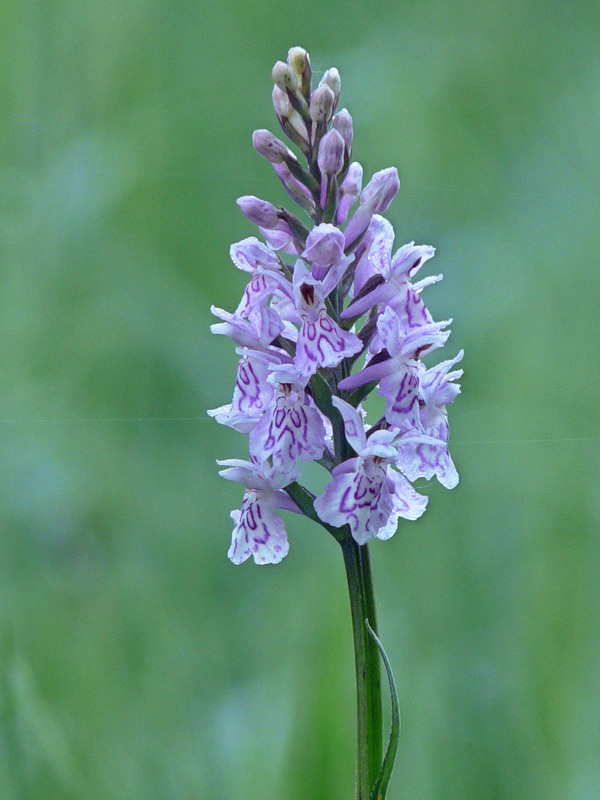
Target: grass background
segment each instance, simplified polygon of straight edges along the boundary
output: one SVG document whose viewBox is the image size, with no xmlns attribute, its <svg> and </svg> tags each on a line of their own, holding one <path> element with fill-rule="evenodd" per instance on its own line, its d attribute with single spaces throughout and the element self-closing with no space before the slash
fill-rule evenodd
<svg viewBox="0 0 600 800">
<path fill-rule="evenodd" d="M 292 521 L 290 555 L 278 568 L 233 567 L 225 557 L 240 489 L 218 479 L 214 458 L 245 457 L 243 438 L 205 418 L 205 410 L 229 401 L 236 361 L 230 342 L 209 335 L 210 303 L 232 309 L 244 283 L 228 259 L 228 245 L 253 232 L 234 204 L 240 194 L 283 198 L 268 165 L 252 153 L 252 129 L 275 126 L 270 107 L 270 66 L 294 44 L 308 47 L 316 72 L 336 64 L 343 77 L 343 101 L 355 118 L 355 154 L 367 172 L 398 164 L 403 188 L 388 214 L 399 238 L 437 245 L 436 268 L 446 279 L 427 294 L 434 318 L 455 317 L 449 355 L 465 347 L 463 394 L 451 411 L 453 451 L 462 482 L 453 493 L 429 484 L 430 506 L 422 521 L 402 525 L 393 541 L 372 546 L 381 628 L 399 683 L 404 726 L 390 800 L 596 800 L 600 795 L 600 501 L 598 333 L 600 13 L 596 2 L 477 1 L 280 3 L 56 0 L 2 0 L 0 174 L 0 792 L 2 800 L 193 800 L 200 798 L 346 800 L 353 794 L 354 702 L 350 627 L 341 556 L 324 531 Z"/>
</svg>

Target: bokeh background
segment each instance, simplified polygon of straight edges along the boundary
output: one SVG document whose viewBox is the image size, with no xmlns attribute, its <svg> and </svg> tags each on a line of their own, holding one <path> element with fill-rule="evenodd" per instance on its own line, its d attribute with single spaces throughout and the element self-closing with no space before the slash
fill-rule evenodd
<svg viewBox="0 0 600 800">
<path fill-rule="evenodd" d="M 343 101 L 355 118 L 355 155 L 368 172 L 398 164 L 403 187 L 389 213 L 399 238 L 437 245 L 436 268 L 446 279 L 427 294 L 435 318 L 455 317 L 449 355 L 465 347 L 463 393 L 451 412 L 453 451 L 462 479 L 454 493 L 429 483 L 430 508 L 420 522 L 403 524 L 393 540 L 372 546 L 382 634 L 396 671 L 405 727 L 389 800 L 596 800 L 600 795 L 600 413 L 599 339 L 600 165 L 600 10 L 596 2 L 481 1 L 277 3 L 57 0 L 2 0 L 0 172 L 0 799 L 7 800 L 195 800 L 203 798 L 349 800 L 354 792 L 354 683 L 349 616 L 341 556 L 334 541 L 314 526 L 290 519 L 291 555 L 277 568 L 233 567 L 225 556 L 241 488 L 218 479 L 214 458 L 245 457 L 244 438 L 206 418 L 206 409 L 230 401 L 236 361 L 230 342 L 208 333 L 210 303 L 233 309 L 245 280 L 228 259 L 229 244 L 254 232 L 235 206 L 236 196 L 251 193 L 278 201 L 284 197 L 267 163 L 252 153 L 251 130 L 276 126 L 270 107 L 271 67 L 293 44 L 307 46 L 317 73 L 335 64 L 343 76 Z"/>
</svg>

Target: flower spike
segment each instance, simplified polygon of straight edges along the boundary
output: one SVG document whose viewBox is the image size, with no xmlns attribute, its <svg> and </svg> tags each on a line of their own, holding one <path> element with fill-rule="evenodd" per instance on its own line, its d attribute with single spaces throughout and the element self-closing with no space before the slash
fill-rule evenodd
<svg viewBox="0 0 600 800">
<path fill-rule="evenodd" d="M 426 510 L 427 498 L 414 490 L 411 481 L 435 477 L 449 489 L 459 481 L 449 450 L 448 408 L 460 390 L 456 381 L 463 372 L 454 368 L 463 355 L 428 367 L 422 360 L 444 345 L 450 334 L 448 321 L 435 322 L 424 302 L 425 289 L 442 278 L 438 274 L 417 280 L 417 273 L 436 252 L 432 247 L 411 242 L 394 251 L 394 228 L 383 216 L 401 186 L 395 167 L 377 171 L 363 188 L 363 167 L 351 158 L 354 147 L 353 119 L 347 109 L 337 110 L 342 85 L 338 69 L 329 68 L 314 88 L 309 53 L 296 45 L 273 68 L 273 107 L 285 136 L 281 139 L 265 128 L 254 131 L 252 142 L 257 153 L 268 161 L 299 211 L 293 212 L 250 194 L 236 202 L 258 232 L 231 246 L 231 260 L 249 279 L 234 313 L 212 308 L 219 321 L 211 330 L 234 340 L 240 359 L 232 401 L 208 412 L 219 422 L 247 436 L 250 461 L 229 464 L 221 474 L 246 486 L 242 507 L 234 513 L 235 529 L 229 556 L 236 564 L 252 556 L 257 563 L 275 563 L 288 552 L 287 536 L 275 508 L 298 510 L 285 492 L 314 499 L 309 512 L 341 541 L 348 535 L 361 545 L 373 538 L 390 538 L 400 518 L 415 520 Z M 305 488 L 294 489 L 306 462 L 319 461 L 331 474 L 326 487 L 317 498 Z M 375 389 L 385 400 L 385 414 L 371 430 L 359 402 Z"/>
</svg>

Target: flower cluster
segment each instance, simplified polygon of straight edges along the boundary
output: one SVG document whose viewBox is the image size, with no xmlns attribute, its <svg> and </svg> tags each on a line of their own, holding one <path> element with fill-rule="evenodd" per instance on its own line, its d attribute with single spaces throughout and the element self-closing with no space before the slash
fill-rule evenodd
<svg viewBox="0 0 600 800">
<path fill-rule="evenodd" d="M 332 474 L 323 492 L 317 498 L 302 487 L 319 519 L 363 544 L 375 537 L 385 540 L 394 534 L 399 518 L 414 520 L 423 514 L 428 500 L 410 485 L 416 478 L 436 479 L 448 489 L 457 485 L 458 476 L 448 449 L 449 428 L 446 408 L 460 391 L 456 381 L 463 371 L 454 369 L 464 353 L 428 368 L 421 359 L 447 342 L 449 320 L 434 322 L 421 296 L 423 288 L 440 280 L 441 275 L 414 280 L 419 270 L 435 254 L 432 247 L 411 242 L 394 251 L 394 230 L 383 216 L 399 189 L 399 179 L 395 167 L 378 171 L 362 189 L 363 167 L 352 159 L 353 123 L 347 109 L 337 109 L 341 83 L 337 68 L 326 70 L 317 88 L 312 89 L 309 53 L 297 46 L 273 70 L 273 103 L 277 120 L 297 153 L 267 130 L 254 131 L 253 148 L 270 163 L 290 198 L 299 206 L 306 220 L 255 196 L 239 197 L 239 209 L 258 227 L 263 240 L 252 236 L 231 246 L 231 261 L 250 278 L 236 311 L 211 308 L 220 321 L 211 330 L 234 340 L 240 359 L 232 403 L 208 412 L 219 422 L 249 436 L 249 460 L 223 460 L 221 475 L 246 487 L 241 509 L 233 512 L 234 530 L 228 557 L 237 564 L 252 556 L 256 563 L 277 563 L 289 552 L 286 530 L 277 510 L 306 511 L 296 501 L 301 462 L 318 461 Z M 370 427 L 361 403 L 373 389 L 385 400 L 385 414 Z"/>
</svg>

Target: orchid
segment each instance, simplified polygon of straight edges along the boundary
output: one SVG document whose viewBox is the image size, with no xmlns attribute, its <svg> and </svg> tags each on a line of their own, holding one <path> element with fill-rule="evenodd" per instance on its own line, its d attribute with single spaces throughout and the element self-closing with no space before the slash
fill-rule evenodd
<svg viewBox="0 0 600 800">
<path fill-rule="evenodd" d="M 252 146 L 270 165 L 298 210 L 297 214 L 250 194 L 237 199 L 240 210 L 259 232 L 231 245 L 231 262 L 249 278 L 234 312 L 212 307 L 218 320 L 211 331 L 232 338 L 240 359 L 231 402 L 208 412 L 217 421 L 248 437 L 249 460 L 231 459 L 219 462 L 222 476 L 245 487 L 241 507 L 231 513 L 234 524 L 228 558 L 237 565 L 252 557 L 256 564 L 277 564 L 289 553 L 289 542 L 281 512 L 301 514 L 320 524 L 342 547 L 350 591 L 358 685 L 357 800 L 384 799 L 394 760 L 398 733 L 397 702 L 389 665 L 376 631 L 375 607 L 368 551 L 369 542 L 393 537 L 401 520 L 416 521 L 426 510 L 429 498 L 411 484 L 434 477 L 449 490 L 458 484 L 458 474 L 449 450 L 448 407 L 459 393 L 461 350 L 455 358 L 428 366 L 423 361 L 448 342 L 450 320 L 435 321 L 422 298 L 425 288 L 442 280 L 442 275 L 415 276 L 436 253 L 432 246 L 408 242 L 394 251 L 394 228 L 384 216 L 401 185 L 394 166 L 376 172 L 363 188 L 363 167 L 353 159 L 353 119 L 346 109 L 337 110 L 342 84 L 336 68 L 326 70 L 317 88 L 311 87 L 312 69 L 307 51 L 297 46 L 272 68 L 274 114 L 290 146 L 264 128 L 253 132 Z M 391 742 L 383 755 L 379 655 L 388 669 L 393 706 Z M 302 482 L 304 465 L 314 461 L 326 468 L 325 488 L 315 494 Z M 375 390 L 385 401 L 385 413 L 368 425 L 368 395 Z"/>
<path fill-rule="evenodd" d="M 228 554 L 233 563 L 239 564 L 252 556 L 256 564 L 279 563 L 289 550 L 289 546 L 284 523 L 274 509 L 298 510 L 288 496 L 280 490 L 290 476 L 285 475 L 269 466 L 236 459 L 220 460 L 219 464 L 227 468 L 218 473 L 226 479 L 242 483 L 246 488 L 241 509 L 232 511 L 231 516 L 235 524 L 232 536 L 232 541 Z"/>
<path fill-rule="evenodd" d="M 347 441 L 357 453 L 357 458 L 349 459 L 334 467 L 333 478 L 322 495 L 315 500 L 315 508 L 322 520 L 339 527 L 347 524 L 358 544 L 363 545 L 374 536 L 380 539 L 387 539 L 395 533 L 399 517 L 414 520 L 421 516 L 427 506 L 427 498 L 417 493 L 404 477 L 393 470 L 391 463 L 399 457 L 394 432 L 387 430 L 376 430 L 368 440 L 362 418 L 355 408 L 336 396 L 331 400 L 343 416 Z"/>
</svg>

